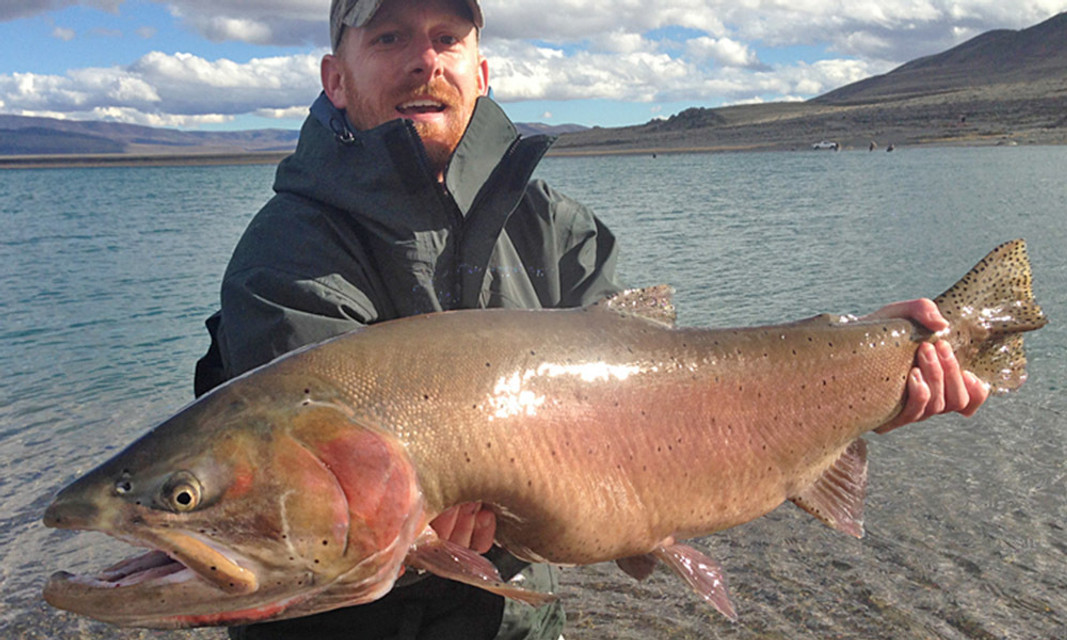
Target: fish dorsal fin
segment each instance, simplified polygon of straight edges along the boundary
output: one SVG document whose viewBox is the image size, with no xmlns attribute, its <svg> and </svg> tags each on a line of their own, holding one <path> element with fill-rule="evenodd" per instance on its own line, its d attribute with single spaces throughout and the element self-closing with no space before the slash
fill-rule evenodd
<svg viewBox="0 0 1067 640">
<path fill-rule="evenodd" d="M 700 551 L 683 544 L 660 544 L 651 554 L 665 563 L 672 571 L 683 579 L 694 591 L 731 621 L 737 621 L 737 615 L 729 596 L 724 573 L 718 564 Z"/>
<path fill-rule="evenodd" d="M 447 579 L 474 586 L 501 596 L 517 600 L 536 606 L 540 606 L 556 600 L 557 595 L 525 589 L 503 582 L 495 566 L 485 557 L 470 549 L 440 538 L 428 529 L 411 547 L 405 559 L 405 564 L 415 569 L 427 571 Z"/>
<path fill-rule="evenodd" d="M 591 305 L 588 309 L 612 311 L 616 313 L 638 317 L 671 327 L 675 325 L 676 313 L 673 303 L 674 289 L 668 285 L 659 285 L 650 287 L 626 290 L 607 297 Z"/>
<path fill-rule="evenodd" d="M 864 536 L 863 523 L 863 512 L 867 483 L 867 445 L 863 439 L 856 439 L 845 451 L 815 483 L 791 499 L 795 504 L 829 526 L 858 538 Z"/>
<path fill-rule="evenodd" d="M 1017 389 L 1026 379 L 1026 360 L 1021 333 L 1043 327 L 1048 321 L 1033 296 L 1031 270 L 1024 239 L 1017 239 L 998 246 L 977 264 L 968 274 L 934 301 L 951 326 L 951 333 L 947 338 L 952 345 L 962 366 L 990 385 L 993 393 L 1001 393 Z"/>
</svg>

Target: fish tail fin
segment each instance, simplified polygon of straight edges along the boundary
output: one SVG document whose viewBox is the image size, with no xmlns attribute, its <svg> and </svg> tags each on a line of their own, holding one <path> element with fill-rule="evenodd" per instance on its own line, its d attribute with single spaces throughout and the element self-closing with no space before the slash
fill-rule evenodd
<svg viewBox="0 0 1067 640">
<path fill-rule="evenodd" d="M 990 385 L 992 393 L 1002 393 L 1016 389 L 1027 379 L 1026 362 L 1022 333 L 1043 327 L 1048 321 L 1033 297 L 1031 270 L 1025 240 L 1017 239 L 1003 244 L 994 249 L 958 282 L 934 301 L 951 326 L 949 339 L 962 366 Z"/>
</svg>

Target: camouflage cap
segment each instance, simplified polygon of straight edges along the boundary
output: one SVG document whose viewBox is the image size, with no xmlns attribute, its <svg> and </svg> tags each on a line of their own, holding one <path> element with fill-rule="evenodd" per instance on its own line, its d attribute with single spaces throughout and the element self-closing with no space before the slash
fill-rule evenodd
<svg viewBox="0 0 1067 640">
<path fill-rule="evenodd" d="M 332 0 L 330 20 L 331 45 L 335 51 L 340 43 L 342 32 L 346 26 L 358 28 L 367 24 L 373 17 L 384 0 Z M 477 0 L 465 0 L 471 12 L 474 25 L 479 29 L 484 28 L 484 18 Z"/>
</svg>

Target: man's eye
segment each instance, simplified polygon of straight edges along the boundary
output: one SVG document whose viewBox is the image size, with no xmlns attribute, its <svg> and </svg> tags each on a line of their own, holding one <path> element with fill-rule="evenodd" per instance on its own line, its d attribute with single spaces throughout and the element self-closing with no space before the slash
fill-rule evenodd
<svg viewBox="0 0 1067 640">
<path fill-rule="evenodd" d="M 375 39 L 375 41 L 380 44 L 388 45 L 393 44 L 398 41 L 398 36 L 395 34 L 384 34 Z"/>
</svg>

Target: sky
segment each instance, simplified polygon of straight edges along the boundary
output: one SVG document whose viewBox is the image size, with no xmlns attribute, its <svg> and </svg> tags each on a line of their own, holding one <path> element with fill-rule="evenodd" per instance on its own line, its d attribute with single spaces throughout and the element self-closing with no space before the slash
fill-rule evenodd
<svg viewBox="0 0 1067 640">
<path fill-rule="evenodd" d="M 807 99 L 861 79 L 886 72 L 914 58 L 942 51 L 990 29 L 1025 29 L 1067 9 L 1067 0 L 686 0 L 483 0 L 482 52 L 489 60 L 492 95 L 515 121 L 611 127 L 642 123 L 690 108 Z M 197 130 L 273 128 L 297 129 L 319 91 L 319 61 L 328 48 L 328 0 L 0 0 L 0 114 L 100 120 Z"/>
</svg>

